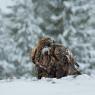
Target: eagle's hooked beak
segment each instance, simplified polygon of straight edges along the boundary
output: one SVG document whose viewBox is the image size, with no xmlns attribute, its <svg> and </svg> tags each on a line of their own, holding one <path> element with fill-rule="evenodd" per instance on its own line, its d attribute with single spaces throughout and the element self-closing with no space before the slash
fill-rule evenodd
<svg viewBox="0 0 95 95">
<path fill-rule="evenodd" d="M 45 55 L 49 55 L 50 54 L 50 50 L 48 46 L 45 46 L 42 50 L 42 54 Z"/>
</svg>

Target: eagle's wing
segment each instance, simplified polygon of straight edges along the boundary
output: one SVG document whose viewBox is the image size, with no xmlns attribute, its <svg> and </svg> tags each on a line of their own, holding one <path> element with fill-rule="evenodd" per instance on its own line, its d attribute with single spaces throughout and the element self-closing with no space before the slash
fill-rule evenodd
<svg viewBox="0 0 95 95">
<path fill-rule="evenodd" d="M 55 49 L 54 53 L 56 57 L 59 61 L 58 64 L 62 64 L 60 65 L 63 66 L 63 71 L 65 71 L 67 75 L 78 74 L 80 73 L 76 67 L 75 68 L 76 62 L 76 61 L 71 51 L 63 46 L 57 46 Z"/>
<path fill-rule="evenodd" d="M 68 61 L 69 56 L 68 52 L 67 52 L 65 47 L 61 45 L 59 45 L 55 47 L 54 54 L 59 61 L 63 61 L 63 63 L 67 63 L 65 62 Z M 67 57 L 67 55 L 68 55 L 68 56 Z"/>
<path fill-rule="evenodd" d="M 32 61 L 35 65 L 35 58 L 37 50 L 36 48 L 32 48 L 32 52 L 31 57 L 32 57 Z"/>
<path fill-rule="evenodd" d="M 72 53 L 70 49 L 66 49 L 67 55 L 66 54 L 67 57 L 69 62 L 74 65 L 78 68 L 79 68 L 79 66 L 77 62 L 76 63 L 76 58 L 75 57 Z"/>
</svg>

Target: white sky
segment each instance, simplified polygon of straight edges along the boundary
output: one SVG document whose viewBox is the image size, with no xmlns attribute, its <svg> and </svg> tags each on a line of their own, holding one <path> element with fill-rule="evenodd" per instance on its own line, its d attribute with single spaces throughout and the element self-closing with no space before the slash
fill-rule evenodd
<svg viewBox="0 0 95 95">
<path fill-rule="evenodd" d="M 12 4 L 12 0 L 0 0 L 0 8 L 1 8 L 3 12 L 7 12 L 8 11 L 6 7 L 7 5 L 11 5 Z"/>
</svg>

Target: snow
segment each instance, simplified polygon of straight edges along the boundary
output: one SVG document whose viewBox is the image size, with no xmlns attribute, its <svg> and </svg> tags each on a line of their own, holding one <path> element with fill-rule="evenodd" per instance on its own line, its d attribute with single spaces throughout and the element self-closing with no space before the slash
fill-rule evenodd
<svg viewBox="0 0 95 95">
<path fill-rule="evenodd" d="M 95 76 L 89 76 L 85 74 L 78 76 L 74 78 L 71 76 L 66 77 L 59 79 L 54 79 L 56 78 L 51 79 L 47 78 L 43 78 L 40 80 L 35 79 L 37 78 L 29 79 L 18 79 L 20 80 L 15 79 L 11 81 L 9 80 L 1 80 L 0 83 L 0 94 L 3 95 L 95 95 Z"/>
<path fill-rule="evenodd" d="M 7 12 L 8 14 L 9 11 L 7 7 L 8 5 L 12 5 L 13 3 L 13 1 L 11 0 L 0 0 L 0 7 L 3 12 Z"/>
</svg>

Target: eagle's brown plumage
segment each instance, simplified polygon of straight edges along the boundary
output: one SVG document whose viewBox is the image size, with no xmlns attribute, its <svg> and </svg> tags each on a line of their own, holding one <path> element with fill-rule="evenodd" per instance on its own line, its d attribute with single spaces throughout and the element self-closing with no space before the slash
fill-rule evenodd
<svg viewBox="0 0 95 95">
<path fill-rule="evenodd" d="M 71 75 L 76 75 L 80 74 L 80 71 L 76 69 L 75 64 L 78 68 L 78 64 L 77 64 L 73 55 L 70 50 L 64 47 L 64 46 L 54 42 L 52 39 L 48 38 L 42 38 L 38 43 L 36 48 L 33 50 L 32 55 L 32 60 L 35 65 L 36 63 L 36 65 L 38 72 L 38 78 L 45 77 L 50 77 L 55 78 L 53 77 L 60 78 L 64 76 Z"/>
</svg>

